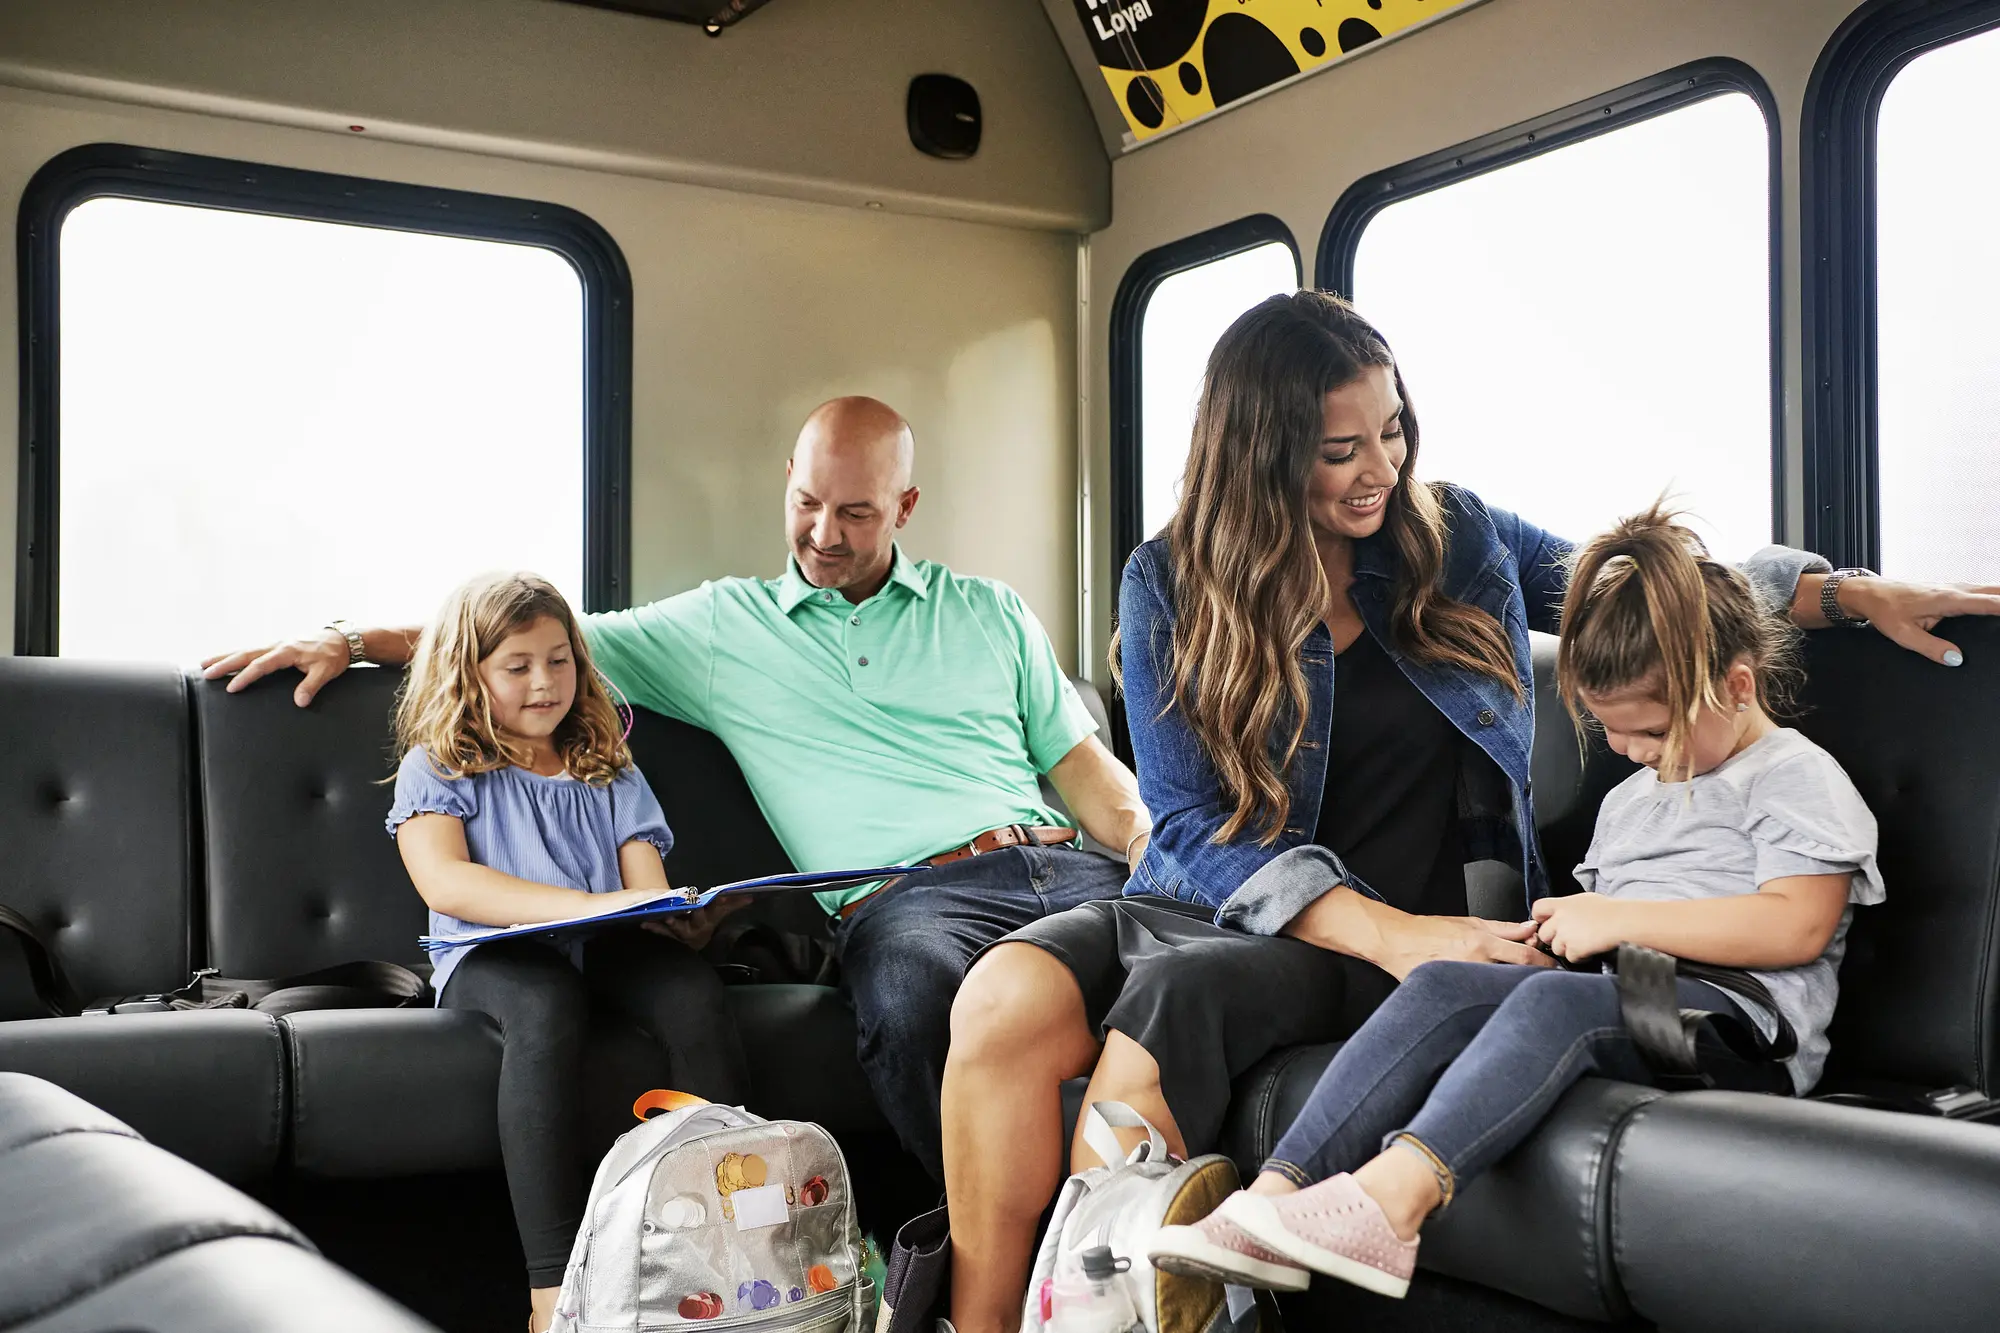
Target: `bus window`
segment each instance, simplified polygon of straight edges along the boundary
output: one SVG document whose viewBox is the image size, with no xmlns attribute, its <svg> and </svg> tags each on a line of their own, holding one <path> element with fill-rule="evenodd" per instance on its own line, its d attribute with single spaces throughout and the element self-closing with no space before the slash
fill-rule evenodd
<svg viewBox="0 0 2000 1333">
<path fill-rule="evenodd" d="M 1992 243 L 2000 222 L 2000 177 L 1986 167 L 2000 152 L 2000 30 L 1991 30 L 1921 54 L 1894 77 L 1882 99 L 1876 138 L 1877 412 L 1880 547 L 1884 571 L 1907 579 L 1951 579 L 2000 573 L 2000 333 L 1992 314 L 2000 305 L 2000 258 Z"/>
<path fill-rule="evenodd" d="M 1367 222 L 1354 257 L 1352 297 L 1389 340 L 1403 370 L 1422 426 L 1420 476 L 1456 482 L 1562 536 L 1580 540 L 1667 491 L 1697 518 L 1718 556 L 1739 557 L 1772 540 L 1771 169 L 1769 129 L 1755 99 L 1729 91 L 1389 204 Z"/>
<path fill-rule="evenodd" d="M 1221 334 L 1241 313 L 1270 295 L 1295 291 L 1299 284 L 1297 262 L 1289 244 L 1273 241 L 1172 273 L 1155 286 L 1143 312 L 1140 342 L 1141 429 L 1141 540 L 1158 534 L 1175 510 L 1207 357 Z"/>
<path fill-rule="evenodd" d="M 584 292 L 577 268 L 552 249 L 127 198 L 89 198 L 67 215 L 59 245 L 60 390 L 58 652 L 76 656 L 192 660 L 205 651 L 308 630 L 344 608 L 375 623 L 422 623 L 448 589 L 481 567 L 531 567 L 582 605 L 584 552 Z"/>
</svg>

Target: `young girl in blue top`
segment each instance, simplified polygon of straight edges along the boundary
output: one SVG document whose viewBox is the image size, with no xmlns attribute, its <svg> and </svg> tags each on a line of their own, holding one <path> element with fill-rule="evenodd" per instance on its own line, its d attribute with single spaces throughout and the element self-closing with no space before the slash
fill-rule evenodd
<svg viewBox="0 0 2000 1333">
<path fill-rule="evenodd" d="M 554 920 L 633 905 L 669 889 L 662 858 L 674 842 L 661 808 L 628 752 L 619 719 L 565 601 L 552 585 L 528 573 L 477 578 L 452 594 L 418 642 L 396 715 L 400 763 L 388 826 L 416 888 L 430 909 L 430 934 Z M 525 938 L 432 950 L 433 982 L 440 1006 L 485 1012 L 499 1026 L 502 1042 L 498 1119 L 505 1171 L 528 1268 L 532 1333 L 545 1330 L 588 1195 L 581 1095 L 583 1048 L 592 1002 L 602 1003 L 648 1030 L 666 1049 L 673 1086 L 715 1101 L 740 1102 L 746 1071 L 719 977 L 696 953 L 676 938 L 627 926 L 552 940 Z"/>
<path fill-rule="evenodd" d="M 1566 962 L 1601 959 L 1626 942 L 1749 975 L 1764 991 L 1754 1000 L 1684 975 L 1677 980 L 1679 1006 L 1716 1015 L 1702 1037 L 1702 1069 L 1721 1088 L 1803 1094 L 1823 1067 L 1852 905 L 1882 901 L 1875 821 L 1838 762 L 1811 741 L 1770 718 L 1773 684 L 1788 672 L 1789 634 L 1737 571 L 1709 560 L 1695 537 L 1656 509 L 1623 523 L 1579 552 L 1563 608 L 1556 684 L 1574 715 L 1587 708 L 1615 751 L 1642 766 L 1602 801 L 1591 848 L 1575 874 L 1585 893 L 1537 899 L 1523 931 Z M 1400 1298 L 1414 1271 L 1419 1226 L 1461 1187 L 1527 1138 L 1571 1085 L 1589 1073 L 1645 1084 L 1656 1078 L 1623 1020 L 1617 977 L 1599 968 L 1563 972 L 1500 962 L 1434 961 L 1418 965 L 1339 1051 L 1256 1181 L 1197 1224 L 1164 1227 L 1150 1248 L 1153 1261 L 1170 1272 L 1280 1289 L 1303 1289 L 1310 1269 Z"/>
</svg>

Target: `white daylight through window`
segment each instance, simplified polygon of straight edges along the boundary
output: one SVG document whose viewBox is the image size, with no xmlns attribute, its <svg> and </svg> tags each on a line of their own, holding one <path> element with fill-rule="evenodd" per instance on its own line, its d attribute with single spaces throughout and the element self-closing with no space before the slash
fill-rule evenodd
<svg viewBox="0 0 2000 1333">
<path fill-rule="evenodd" d="M 425 623 L 450 588 L 485 568 L 525 568 L 547 576 L 581 607 L 584 548 L 584 296 L 581 276 L 565 257 L 539 247 L 121 198 L 93 198 L 69 213 L 60 237 L 59 651 L 65 656 L 180 661 L 311 630 L 340 615 L 376 623 Z"/>
<path fill-rule="evenodd" d="M 1728 92 L 1392 204 L 1368 222 L 1356 254 L 1353 298 L 1391 342 L 1422 426 L 1419 476 L 1458 483 L 1547 530 L 1579 542 L 1669 491 L 1722 558 L 1738 559 L 1772 539 L 1771 287 L 1769 130 L 1755 100 Z"/>
</svg>

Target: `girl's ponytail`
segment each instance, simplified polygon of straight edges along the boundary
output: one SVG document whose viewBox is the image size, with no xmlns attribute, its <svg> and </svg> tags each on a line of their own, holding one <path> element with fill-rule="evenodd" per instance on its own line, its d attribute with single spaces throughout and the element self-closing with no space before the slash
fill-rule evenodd
<svg viewBox="0 0 2000 1333">
<path fill-rule="evenodd" d="M 1762 606 L 1740 572 L 1711 560 L 1700 539 L 1658 501 L 1645 512 L 1626 519 L 1577 551 L 1564 605 L 1557 661 L 1557 688 L 1573 718 L 1581 720 L 1579 696 L 1642 689 L 1669 708 L 1670 721 L 1659 769 L 1672 781 L 1683 775 L 1690 732 L 1704 707 L 1722 708 L 1721 683 L 1734 662 L 1747 659 L 1756 675 L 1759 703 L 1771 710 L 1791 677 L 1791 626 Z"/>
</svg>

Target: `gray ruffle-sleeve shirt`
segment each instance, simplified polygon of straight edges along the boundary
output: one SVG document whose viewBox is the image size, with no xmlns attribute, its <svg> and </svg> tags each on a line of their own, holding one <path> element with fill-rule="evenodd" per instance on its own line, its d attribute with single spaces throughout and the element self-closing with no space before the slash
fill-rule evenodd
<svg viewBox="0 0 2000 1333">
<path fill-rule="evenodd" d="M 667 854 L 674 841 L 656 797 L 636 767 L 628 767 L 606 786 L 597 787 L 567 776 L 545 777 L 514 767 L 450 779 L 437 772 L 421 746 L 405 755 L 397 775 L 394 800 L 385 825 L 393 837 L 404 821 L 424 812 L 444 814 L 461 820 L 472 861 L 524 880 L 593 893 L 623 889 L 618 852 L 625 843 L 641 839 Z M 455 967 L 477 945 L 432 949 L 433 990 L 440 998 Z M 434 936 L 465 932 L 479 927 L 432 910 L 428 933 Z M 573 935 L 557 943 L 576 964 L 579 939 Z"/>
<path fill-rule="evenodd" d="M 1809 964 L 1784 970 L 1757 972 L 1796 1034 L 1799 1053 L 1788 1063 L 1796 1088 L 1802 1095 L 1818 1081 L 1829 1049 L 1826 1034 L 1838 997 L 1838 972 L 1854 907 L 1882 902 L 1885 890 L 1877 863 L 1877 823 L 1843 769 L 1829 754 L 1797 731 L 1780 727 L 1712 770 L 1683 783 L 1662 782 L 1652 770 L 1640 770 L 1611 791 L 1600 806 L 1592 845 L 1574 875 L 1583 888 L 1613 897 L 1659 900 L 1690 900 L 1756 892 L 1763 883 L 1791 876 L 1841 874 L 1850 877 L 1849 904 L 1826 950 Z M 1743 1006 L 1769 1039 L 1778 1031 L 1773 1017 L 1745 1000 Z"/>
</svg>

